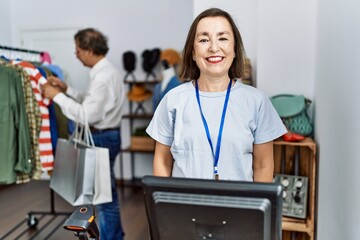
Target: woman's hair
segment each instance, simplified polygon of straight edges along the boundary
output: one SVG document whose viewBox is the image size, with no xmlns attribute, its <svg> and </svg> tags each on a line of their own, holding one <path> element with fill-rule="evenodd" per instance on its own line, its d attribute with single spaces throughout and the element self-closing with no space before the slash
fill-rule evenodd
<svg viewBox="0 0 360 240">
<path fill-rule="evenodd" d="M 244 70 L 245 52 L 241 36 L 239 31 L 234 21 L 229 13 L 220 9 L 216 8 L 211 8 L 204 11 L 197 16 L 190 27 L 183 51 L 182 66 L 179 73 L 180 77 L 184 80 L 189 80 L 198 79 L 200 75 L 200 71 L 193 58 L 194 44 L 197 27 L 201 19 L 208 17 L 223 17 L 227 19 L 231 26 L 234 36 L 234 45 L 235 57 L 229 70 L 229 76 L 231 79 L 236 78 L 240 78 L 244 77 Z"/>
<path fill-rule="evenodd" d="M 92 28 L 88 28 L 80 30 L 75 34 L 74 38 L 80 48 L 84 50 L 89 50 L 94 54 L 99 56 L 102 55 L 106 55 L 109 49 L 107 43 L 107 38 L 100 32 Z"/>
</svg>

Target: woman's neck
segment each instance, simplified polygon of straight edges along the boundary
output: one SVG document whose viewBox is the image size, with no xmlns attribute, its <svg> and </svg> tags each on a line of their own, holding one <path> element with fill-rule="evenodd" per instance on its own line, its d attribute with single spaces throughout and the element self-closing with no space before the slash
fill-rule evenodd
<svg viewBox="0 0 360 240">
<path fill-rule="evenodd" d="M 230 80 L 227 76 L 227 78 L 210 80 L 209 79 L 201 78 L 201 76 L 198 80 L 198 82 L 199 90 L 205 92 L 221 92 L 226 90 L 228 86 Z"/>
</svg>

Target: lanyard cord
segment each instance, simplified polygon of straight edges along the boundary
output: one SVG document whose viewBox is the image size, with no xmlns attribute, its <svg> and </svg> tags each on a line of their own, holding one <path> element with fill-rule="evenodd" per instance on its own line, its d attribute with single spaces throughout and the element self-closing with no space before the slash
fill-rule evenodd
<svg viewBox="0 0 360 240">
<path fill-rule="evenodd" d="M 224 122 L 230 93 L 231 86 L 232 80 L 230 79 L 227 90 L 223 108 L 221 120 L 219 130 L 216 149 L 215 153 L 214 154 L 214 150 L 207 122 L 203 113 L 200 101 L 200 96 L 198 86 L 198 81 L 195 82 L 195 84 L 196 96 L 200 111 L 203 123 L 206 133 L 208 141 L 212 151 L 212 154 L 214 158 L 214 175 L 215 179 L 218 179 L 218 163 L 219 159 L 221 142 L 223 129 Z"/>
</svg>

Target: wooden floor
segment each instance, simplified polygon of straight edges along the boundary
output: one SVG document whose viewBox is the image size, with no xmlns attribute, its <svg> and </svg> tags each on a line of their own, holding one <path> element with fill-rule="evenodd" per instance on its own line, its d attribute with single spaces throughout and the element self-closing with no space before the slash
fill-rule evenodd
<svg viewBox="0 0 360 240">
<path fill-rule="evenodd" d="M 56 194 L 54 194 L 55 212 L 58 215 L 51 214 L 50 199 L 50 195 L 49 181 L 42 180 L 40 181 L 33 181 L 25 184 L 6 186 L 0 186 L 0 240 L 11 240 L 15 239 L 24 240 L 41 240 L 48 239 L 50 240 L 79 239 L 74 236 L 73 232 L 63 229 L 62 225 L 67 217 L 66 213 L 71 213 L 77 208 L 70 205 Z M 140 187 L 133 187 L 125 186 L 122 191 L 119 187 L 118 191 L 120 195 L 121 215 L 123 227 L 126 235 L 124 240 L 148 240 L 148 227 L 145 210 L 142 191 Z M 38 221 L 36 228 L 32 229 L 28 227 L 26 216 L 32 211 L 33 215 Z M 8 234 L 15 226 L 16 228 L 12 233 Z M 36 214 L 43 211 L 46 214 Z"/>
</svg>

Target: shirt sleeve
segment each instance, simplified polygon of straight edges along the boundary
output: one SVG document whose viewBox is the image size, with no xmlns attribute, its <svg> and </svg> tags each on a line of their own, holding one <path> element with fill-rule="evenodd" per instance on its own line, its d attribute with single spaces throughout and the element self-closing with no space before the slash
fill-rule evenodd
<svg viewBox="0 0 360 240">
<path fill-rule="evenodd" d="M 169 107 L 169 100 L 167 96 L 167 94 L 161 101 L 158 106 L 150 123 L 146 130 L 147 133 L 155 140 L 165 145 L 170 146 L 171 146 L 174 138 L 174 125 L 176 112 L 175 109 L 171 109 L 171 107 Z"/>
<path fill-rule="evenodd" d="M 112 85 L 107 82 L 111 80 L 111 76 L 106 73 L 96 74 L 96 78 L 92 80 L 89 86 L 89 88 L 86 94 L 82 95 L 73 89 L 68 87 L 67 94 L 72 97 L 69 97 L 62 93 L 55 96 L 53 100 L 59 105 L 63 112 L 65 116 L 74 121 L 83 124 L 85 123 L 85 118 L 90 126 L 98 123 L 105 119 L 106 112 L 113 106 L 109 104 L 109 99 L 113 98 L 112 91 L 109 89 Z"/>
<path fill-rule="evenodd" d="M 73 99 L 67 96 L 63 93 L 58 93 L 53 99 L 53 101 L 57 103 L 60 107 L 64 115 L 71 120 L 77 122 L 84 124 L 84 118 L 85 120 L 84 114 L 84 110 L 82 105 Z"/>
<path fill-rule="evenodd" d="M 84 99 L 84 95 L 74 89 L 69 86 L 68 87 L 66 92 L 66 96 L 67 95 L 79 102 L 82 102 Z"/>
<path fill-rule="evenodd" d="M 287 132 L 286 128 L 283 123 L 276 111 L 271 102 L 267 96 L 263 95 L 258 111 L 257 115 L 256 126 L 257 126 L 254 133 L 255 136 L 254 141 L 255 144 L 259 144 L 268 142 L 273 140 L 281 136 Z"/>
</svg>

